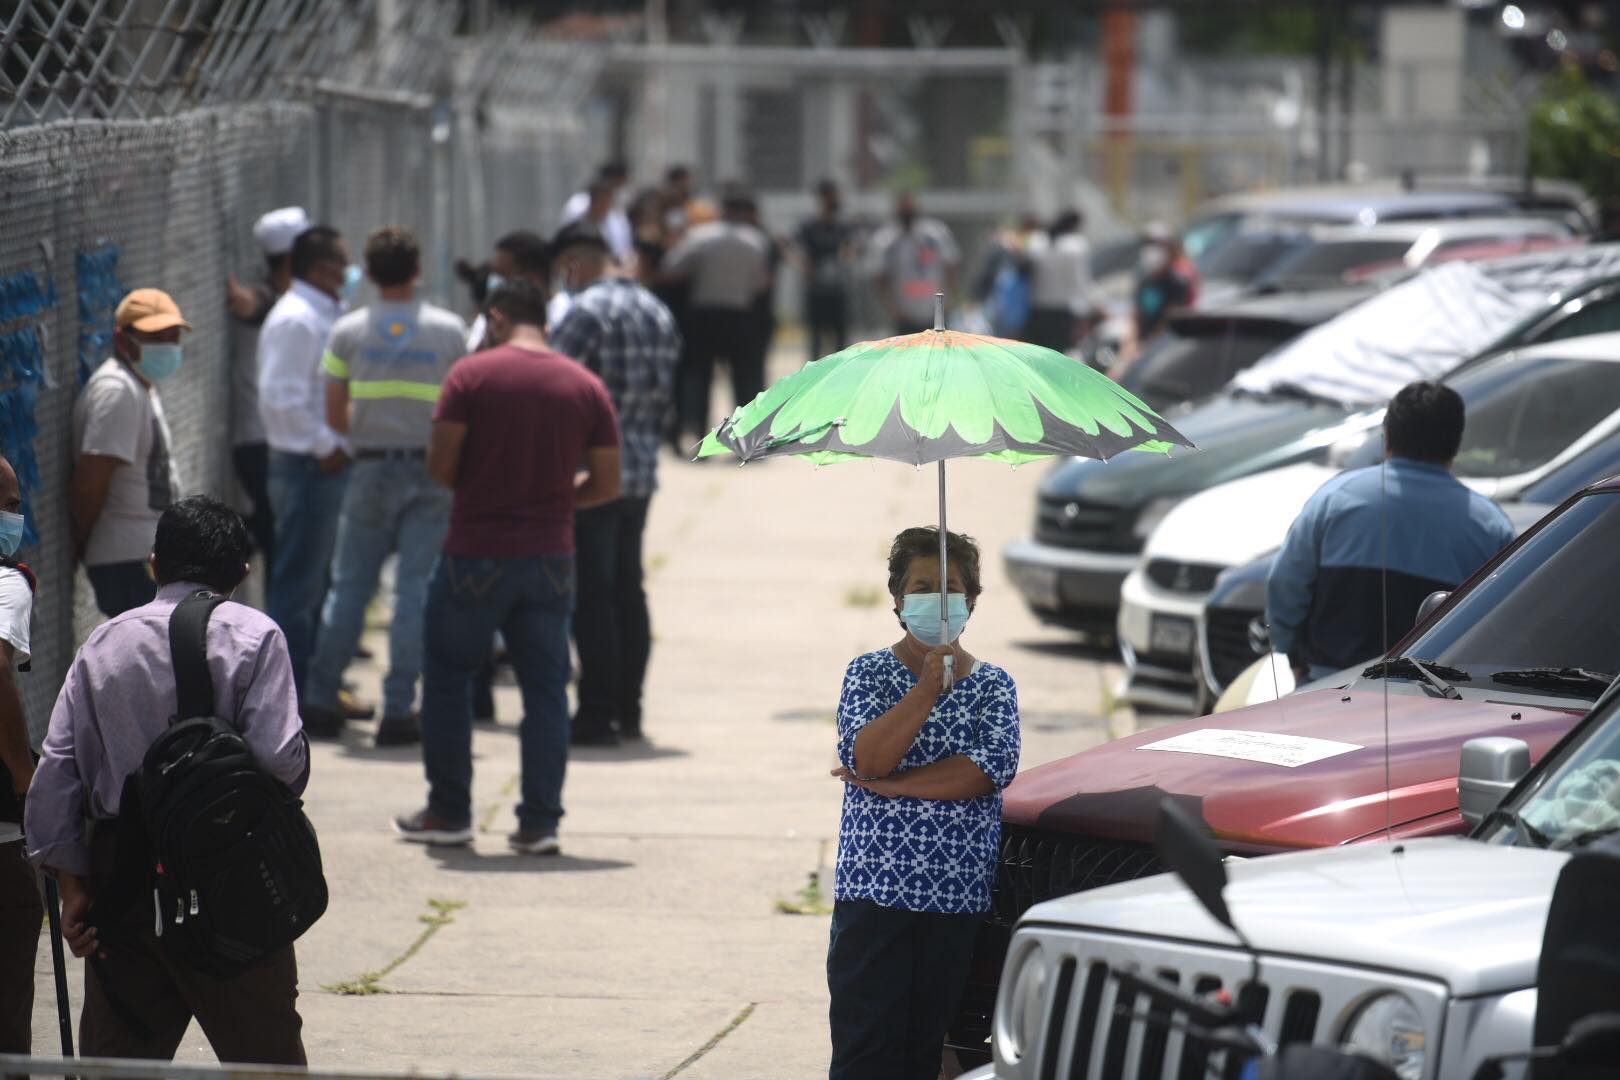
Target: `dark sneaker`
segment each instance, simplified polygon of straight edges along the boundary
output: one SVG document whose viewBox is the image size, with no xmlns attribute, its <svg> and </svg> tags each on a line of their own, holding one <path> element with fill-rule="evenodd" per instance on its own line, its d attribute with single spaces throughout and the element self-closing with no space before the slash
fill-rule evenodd
<svg viewBox="0 0 1620 1080">
<path fill-rule="evenodd" d="M 411 713 L 400 716 L 384 716 L 379 723 L 375 737 L 375 745 L 379 747 L 415 745 L 421 742 L 421 728 L 418 714 Z"/>
<path fill-rule="evenodd" d="M 425 808 L 413 814 L 396 816 L 393 820 L 393 826 L 397 834 L 407 841 L 432 845 L 457 845 L 470 843 L 475 835 L 470 823 L 457 825 L 441 820 L 429 810 Z"/>
<path fill-rule="evenodd" d="M 310 739 L 335 739 L 342 735 L 345 719 L 339 711 L 318 706 L 306 705 L 300 707 L 300 715 L 305 733 Z"/>
<path fill-rule="evenodd" d="M 508 844 L 513 851 L 524 854 L 539 855 L 560 855 L 560 846 L 555 829 L 537 829 L 521 828 L 508 835 Z"/>
</svg>

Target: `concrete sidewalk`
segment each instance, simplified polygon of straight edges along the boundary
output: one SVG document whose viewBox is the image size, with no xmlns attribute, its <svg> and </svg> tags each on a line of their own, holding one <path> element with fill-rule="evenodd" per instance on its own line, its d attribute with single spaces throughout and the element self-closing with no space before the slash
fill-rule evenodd
<svg viewBox="0 0 1620 1080">
<path fill-rule="evenodd" d="M 473 849 L 427 850 L 396 841 L 387 820 L 422 803 L 424 788 L 417 750 L 372 750 L 369 724 L 357 725 L 340 744 L 317 744 L 308 807 L 320 833 L 333 895 L 329 914 L 299 945 L 307 1044 L 312 1064 L 572 1077 L 807 1078 L 826 1075 L 825 915 L 781 914 L 778 902 L 799 903 L 811 874 L 831 863 L 842 791 L 828 773 L 834 764 L 832 716 L 844 667 L 855 654 L 890 644 L 899 634 L 885 591 L 887 543 L 900 528 L 935 521 L 935 473 L 877 461 L 817 469 L 793 460 L 747 466 L 668 462 L 652 513 L 646 552 L 657 642 L 647 692 L 647 745 L 580 752 L 570 765 L 561 858 L 518 857 L 505 851 L 518 774 L 516 687 L 497 688 L 500 727 L 476 734 L 479 837 Z M 1007 583 L 999 555 L 1002 544 L 1028 530 L 1042 467 L 965 462 L 950 465 L 951 525 L 979 537 L 985 553 L 985 594 L 964 638 L 975 653 L 1005 666 L 1019 682 L 1026 767 L 1094 744 L 1107 737 L 1104 688 L 1115 673 L 1086 658 L 1066 634 L 1038 626 Z M 35 1048 L 54 1053 L 56 1029 L 49 954 L 41 941 Z M 187 1059 L 212 1057 L 195 1025 L 181 1051 Z M 380 671 L 356 665 L 363 695 L 375 698 Z M 74 961 L 74 1006 L 83 998 Z"/>
</svg>

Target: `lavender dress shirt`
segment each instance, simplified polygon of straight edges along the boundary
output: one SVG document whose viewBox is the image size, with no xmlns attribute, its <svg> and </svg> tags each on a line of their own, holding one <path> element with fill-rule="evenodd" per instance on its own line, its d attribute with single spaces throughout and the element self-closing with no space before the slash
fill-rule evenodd
<svg viewBox="0 0 1620 1080">
<path fill-rule="evenodd" d="M 153 602 L 122 614 L 97 627 L 78 652 L 56 702 L 26 805 L 27 856 L 36 865 L 84 876 L 90 871 L 84 819 L 116 818 L 125 779 L 138 770 L 149 747 L 163 733 L 177 709 L 177 695 L 168 638 L 169 617 L 178 602 L 204 586 L 174 582 L 161 588 Z M 308 779 L 308 759 L 284 637 L 274 621 L 243 604 L 225 603 L 214 611 L 207 630 L 208 662 L 216 693 L 215 716 L 235 723 L 260 765 L 299 792 Z"/>
</svg>

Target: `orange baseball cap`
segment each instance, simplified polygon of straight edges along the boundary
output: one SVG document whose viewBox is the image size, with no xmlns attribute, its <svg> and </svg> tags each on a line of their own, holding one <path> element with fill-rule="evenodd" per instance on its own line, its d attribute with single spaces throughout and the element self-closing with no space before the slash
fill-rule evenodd
<svg viewBox="0 0 1620 1080">
<path fill-rule="evenodd" d="M 152 288 L 143 288 L 131 291 L 118 304 L 115 314 L 115 325 L 121 329 L 131 328 L 144 333 L 158 332 L 177 327 L 188 331 L 193 328 L 185 321 L 178 306 L 168 293 Z"/>
</svg>

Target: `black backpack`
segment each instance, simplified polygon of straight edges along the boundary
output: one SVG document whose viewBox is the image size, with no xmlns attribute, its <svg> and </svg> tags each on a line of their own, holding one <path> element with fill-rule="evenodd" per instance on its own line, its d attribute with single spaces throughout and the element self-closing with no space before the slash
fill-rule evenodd
<svg viewBox="0 0 1620 1080">
<path fill-rule="evenodd" d="M 324 913 L 329 899 L 316 835 L 297 795 L 258 764 L 241 735 L 227 720 L 213 716 L 214 688 L 206 661 L 206 628 L 213 611 L 226 598 L 203 591 L 182 600 L 171 615 L 169 632 L 179 704 L 167 730 L 148 749 L 141 768 L 126 781 L 120 808 L 114 893 L 136 903 L 149 895 L 156 910 L 150 914 L 158 937 L 199 969 L 222 978 L 236 974 L 297 939 Z"/>
</svg>

